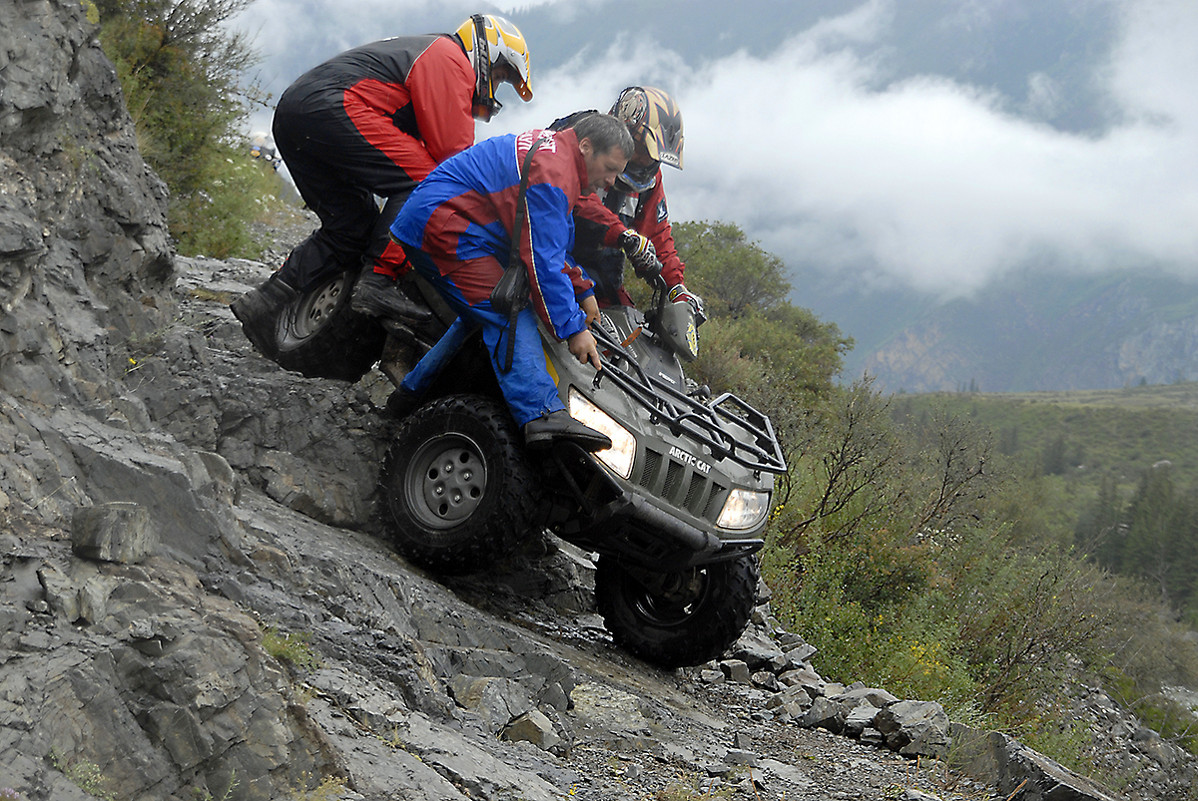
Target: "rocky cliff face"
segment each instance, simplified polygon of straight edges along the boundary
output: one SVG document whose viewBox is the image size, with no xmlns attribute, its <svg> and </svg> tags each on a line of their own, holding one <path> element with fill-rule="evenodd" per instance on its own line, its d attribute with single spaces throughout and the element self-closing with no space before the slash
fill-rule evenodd
<svg viewBox="0 0 1198 801">
<path fill-rule="evenodd" d="M 284 373 L 251 353 L 225 304 L 269 272 L 261 263 L 172 259 L 163 222 L 164 189 L 140 160 L 113 74 L 75 0 L 0 0 L 0 756 L 0 798 L 70 801 L 86 798 L 193 801 L 198 798 L 635 799 L 720 793 L 742 799 L 910 798 L 1107 798 L 1104 792 L 1000 735 L 952 728 L 937 705 L 896 699 L 881 690 L 825 682 L 812 666 L 813 649 L 772 622 L 765 588 L 752 628 L 726 660 L 694 669 L 662 674 L 615 650 L 592 611 L 589 557 L 546 539 L 489 575 L 437 581 L 406 566 L 388 547 L 374 496 L 389 425 L 376 411 L 385 387 L 307 380 Z M 1145 736 L 1140 750 L 1106 749 L 1140 771 L 1135 798 L 1165 798 L 1194 779 L 1177 750 Z M 1107 703 L 1086 708 L 1097 734 L 1130 725 Z M 945 757 L 951 745 L 982 784 L 912 757 Z"/>
</svg>

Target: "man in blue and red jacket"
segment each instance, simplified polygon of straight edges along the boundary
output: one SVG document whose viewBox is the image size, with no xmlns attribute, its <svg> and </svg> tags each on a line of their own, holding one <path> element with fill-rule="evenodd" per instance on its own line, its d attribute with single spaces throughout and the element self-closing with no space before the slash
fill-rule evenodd
<svg viewBox="0 0 1198 801">
<path fill-rule="evenodd" d="M 402 249 L 390 241 L 387 228 L 413 188 L 441 162 L 474 143 L 474 118 L 488 120 L 501 107 L 494 94 L 500 83 L 510 82 L 524 101 L 531 99 L 529 54 L 522 34 L 511 22 L 493 15 L 474 15 L 454 33 L 388 38 L 344 52 L 303 74 L 280 97 L 273 123 L 274 141 L 305 203 L 319 216 L 322 226 L 293 250 L 280 269 L 262 286 L 230 304 L 250 341 L 269 358 L 276 354 L 275 317 L 283 306 L 327 277 L 359 264 L 363 267 L 351 305 L 359 313 L 417 321 L 428 318 L 428 311 L 408 300 L 395 284 L 405 267 Z M 374 196 L 386 198 L 381 213 Z"/>
<path fill-rule="evenodd" d="M 444 162 L 414 191 L 391 227 L 391 235 L 403 245 L 416 270 L 433 284 L 460 317 L 443 341 L 458 341 L 464 328 L 480 327 L 502 393 L 529 446 L 542 446 L 557 438 L 568 438 L 595 450 L 610 446 L 610 439 L 570 418 L 549 374 L 537 329 L 537 317 L 584 364 L 601 367 L 597 346 L 588 326 L 598 310 L 593 297 L 593 285 L 570 258 L 574 237 L 573 210 L 582 196 L 612 185 L 633 153 L 633 142 L 624 123 L 608 115 L 592 113 L 561 132 L 535 131 L 489 139 Z M 491 307 L 490 296 L 510 259 L 522 164 L 530 148 L 539 141 L 528 170 L 527 219 L 518 232 L 518 253 L 528 273 L 531 303 L 515 317 L 514 330 L 508 330 L 509 319 Z M 400 390 L 417 397 L 440 368 L 444 356 L 440 343 L 404 379 Z M 501 361 L 509 343 L 505 337 L 512 337 L 513 355 L 510 369 Z"/>
</svg>

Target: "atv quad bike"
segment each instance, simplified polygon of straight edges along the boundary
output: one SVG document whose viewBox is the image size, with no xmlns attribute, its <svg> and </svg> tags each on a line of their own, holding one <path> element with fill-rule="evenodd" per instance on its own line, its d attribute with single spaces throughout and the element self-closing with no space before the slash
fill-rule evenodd
<svg viewBox="0 0 1198 801">
<path fill-rule="evenodd" d="M 397 550 L 414 562 L 435 571 L 457 574 L 483 570 L 544 529 L 598 556 L 595 577 L 597 607 L 615 642 L 646 660 L 665 667 L 693 665 L 718 657 L 741 635 L 755 605 L 759 572 L 756 558 L 771 505 L 774 475 L 786 471 L 781 449 L 768 418 L 730 393 L 714 398 L 685 377 L 679 357 L 692 360 L 698 346 L 690 304 L 667 302 L 660 278 L 647 316 L 630 307 L 607 308 L 593 330 L 604 362 L 601 372 L 579 363 L 564 344 L 542 331 L 544 348 L 561 397 L 573 417 L 611 437 L 613 447 L 591 454 L 572 442 L 558 442 L 547 450 L 529 451 L 502 398 L 480 335 L 469 336 L 415 410 L 400 423 L 380 482 Z M 422 352 L 437 340 L 434 332 L 389 323 L 388 351 Z M 426 297 L 444 327 L 451 313 L 430 288 L 409 283 L 409 295 Z M 403 371 L 384 356 L 381 368 L 397 385 Z M 348 312 L 344 305 L 330 307 L 330 321 Z"/>
</svg>

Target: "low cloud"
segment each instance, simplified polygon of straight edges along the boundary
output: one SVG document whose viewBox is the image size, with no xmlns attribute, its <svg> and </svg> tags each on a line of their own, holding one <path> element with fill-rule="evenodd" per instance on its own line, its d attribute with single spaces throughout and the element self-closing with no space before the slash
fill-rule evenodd
<svg viewBox="0 0 1198 801">
<path fill-rule="evenodd" d="M 789 263 L 843 271 L 948 295 L 968 293 L 1003 271 L 1033 264 L 1081 271 L 1151 265 L 1198 278 L 1198 97 L 1192 76 L 1198 74 L 1198 6 L 1184 2 L 1135 2 L 1124 8 L 1123 38 L 1094 80 L 1104 82 L 1120 121 L 1100 134 L 1068 133 L 1016 113 L 1008 99 L 943 77 L 923 76 L 887 84 L 885 59 L 847 44 L 886 35 L 887 3 L 872 3 L 793 38 L 764 58 L 740 53 L 695 68 L 657 42 L 625 38 L 538 78 L 537 99 L 528 106 L 513 105 L 479 136 L 540 125 L 577 108 L 607 108 L 623 86 L 643 81 L 673 91 L 683 110 L 686 127 L 685 171 L 665 171 L 673 219 L 731 220 Z M 1051 102 L 1051 88 L 1040 78 L 1029 94 L 1038 103 Z"/>
</svg>

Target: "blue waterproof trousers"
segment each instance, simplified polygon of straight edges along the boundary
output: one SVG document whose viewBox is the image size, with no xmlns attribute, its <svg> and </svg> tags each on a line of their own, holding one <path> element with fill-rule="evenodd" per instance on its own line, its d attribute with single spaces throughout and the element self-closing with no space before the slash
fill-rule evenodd
<svg viewBox="0 0 1198 801">
<path fill-rule="evenodd" d="M 402 388 L 419 396 L 424 393 L 473 330 L 480 328 L 501 391 L 518 426 L 551 412 L 565 409 L 557 388 L 549 373 L 536 316 L 527 305 L 517 316 L 515 322 L 513 358 L 510 371 L 501 370 L 508 344 L 508 319 L 491 308 L 489 299 L 471 306 L 449 276 L 443 276 L 427 254 L 409 246 L 406 251 L 417 272 L 433 286 L 459 316 L 439 341 L 409 372 L 401 383 Z"/>
</svg>

